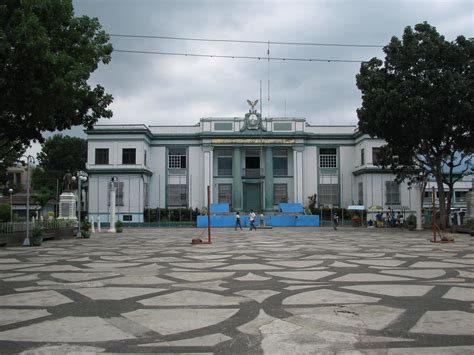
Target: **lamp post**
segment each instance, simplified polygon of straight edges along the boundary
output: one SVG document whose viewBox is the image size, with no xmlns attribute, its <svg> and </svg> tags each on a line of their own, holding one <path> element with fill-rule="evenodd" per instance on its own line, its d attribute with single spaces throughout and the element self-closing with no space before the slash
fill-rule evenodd
<svg viewBox="0 0 474 355">
<path fill-rule="evenodd" d="M 424 176 L 422 172 L 420 172 L 418 176 L 415 178 L 414 183 L 415 189 L 417 193 L 416 210 L 416 230 L 423 230 L 422 223 L 421 218 L 422 220 L 422 203 L 423 199 L 422 192 L 423 188 Z"/>
<path fill-rule="evenodd" d="M 29 238 L 30 230 L 29 213 L 30 215 L 29 203 L 30 193 L 30 189 L 29 170 L 30 164 L 34 164 L 35 161 L 33 156 L 29 155 L 27 157 L 26 155 L 27 162 L 26 160 L 27 168 L 27 199 L 26 226 L 26 237 L 23 243 L 23 246 L 31 246 L 30 240 Z"/>
<path fill-rule="evenodd" d="M 8 191 L 10 195 L 10 213 L 11 211 L 10 215 L 11 219 L 10 217 L 11 226 L 13 227 L 13 208 L 12 199 L 13 189 L 10 188 Z"/>
<path fill-rule="evenodd" d="M 82 193 L 81 182 L 83 182 L 87 181 L 87 177 L 88 177 L 87 173 L 83 171 L 78 171 L 77 173 L 77 178 L 76 177 L 76 176 L 73 176 L 72 179 L 74 181 L 77 179 L 78 182 L 78 209 L 77 207 L 78 213 L 78 237 L 81 237 L 81 209 L 82 211 L 81 204 L 81 197 Z"/>
</svg>

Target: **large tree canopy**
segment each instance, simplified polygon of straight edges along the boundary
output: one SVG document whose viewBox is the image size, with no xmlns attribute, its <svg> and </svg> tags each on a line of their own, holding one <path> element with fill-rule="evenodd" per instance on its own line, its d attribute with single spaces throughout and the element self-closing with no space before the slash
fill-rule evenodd
<svg viewBox="0 0 474 355">
<path fill-rule="evenodd" d="M 456 170 L 457 177 L 470 172 L 474 147 L 474 136 L 473 84 L 472 69 L 474 54 L 474 41 L 459 35 L 454 42 L 447 42 L 435 28 L 426 23 L 415 25 L 414 31 L 411 27 L 406 27 L 402 39 L 393 36 L 388 45 L 383 48 L 386 55 L 384 62 L 376 58 L 362 64 L 357 79 L 357 85 L 362 93 L 362 107 L 357 110 L 360 131 L 384 139 L 387 143 L 381 150 L 382 165 L 390 167 L 396 171 L 399 178 L 403 178 L 415 168 L 436 179 L 440 196 L 440 208 L 443 222 L 446 216 L 445 195 L 443 183 L 453 177 Z M 446 170 L 446 167 L 459 168 Z"/>
<path fill-rule="evenodd" d="M 72 173 L 85 169 L 87 158 L 87 144 L 86 140 L 77 137 L 63 136 L 60 134 L 56 134 L 46 140 L 42 145 L 42 150 L 37 156 L 39 166 L 34 171 L 32 175 L 32 185 L 35 190 L 48 190 L 56 193 L 57 184 L 61 191 L 64 184 L 63 178 L 68 171 Z"/>
<path fill-rule="evenodd" d="M 113 112 L 107 108 L 112 101 L 112 96 L 106 93 L 103 87 L 98 85 L 93 88 L 87 82 L 92 72 L 96 70 L 100 62 L 107 64 L 111 59 L 112 46 L 109 42 L 109 36 L 103 31 L 97 18 L 75 17 L 71 0 L 7 0 L 0 3 L 0 145 L 0 160 L 11 150 L 18 150 L 33 140 L 43 141 L 42 132 L 68 129 L 72 126 L 79 125 L 90 127 L 101 117 L 111 118 Z"/>
</svg>

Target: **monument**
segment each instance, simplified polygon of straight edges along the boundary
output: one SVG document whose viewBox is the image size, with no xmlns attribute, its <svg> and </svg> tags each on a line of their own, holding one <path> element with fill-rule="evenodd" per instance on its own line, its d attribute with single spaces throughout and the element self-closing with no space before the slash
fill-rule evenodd
<svg viewBox="0 0 474 355">
<path fill-rule="evenodd" d="M 72 220 L 77 221 L 76 210 L 76 198 L 75 194 L 71 190 L 72 178 L 72 174 L 68 171 L 63 178 L 63 182 L 64 190 L 61 194 L 59 198 L 59 215 L 58 219 L 67 220 Z"/>
</svg>

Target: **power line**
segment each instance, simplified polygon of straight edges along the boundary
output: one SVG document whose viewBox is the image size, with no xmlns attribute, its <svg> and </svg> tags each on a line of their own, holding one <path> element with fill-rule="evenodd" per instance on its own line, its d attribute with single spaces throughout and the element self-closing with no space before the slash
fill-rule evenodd
<svg viewBox="0 0 474 355">
<path fill-rule="evenodd" d="M 302 42 L 292 42 L 270 41 L 246 40 L 217 39 L 202 38 L 180 37 L 163 36 L 141 35 L 117 34 L 108 34 L 112 37 L 138 38 L 171 40 L 188 41 L 211 42 L 236 43 L 254 44 L 285 45 L 310 46 L 317 46 L 340 47 L 348 47 L 371 48 L 382 48 L 385 47 L 381 45 L 361 44 L 328 43 Z"/>
<path fill-rule="evenodd" d="M 360 63 L 367 62 L 367 60 L 358 60 L 336 59 L 305 58 L 287 57 L 271 57 L 249 56 L 227 55 L 204 54 L 190 53 L 167 52 L 149 51 L 127 50 L 118 49 L 114 49 L 113 52 L 128 53 L 143 54 L 162 55 L 175 56 L 196 57 L 215 58 L 238 59 L 260 60 L 287 61 L 310 62 L 324 62 L 347 63 Z"/>
</svg>

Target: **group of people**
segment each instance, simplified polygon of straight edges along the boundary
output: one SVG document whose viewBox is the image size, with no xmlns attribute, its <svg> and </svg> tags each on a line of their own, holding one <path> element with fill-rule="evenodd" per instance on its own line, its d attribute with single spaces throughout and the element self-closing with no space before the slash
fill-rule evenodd
<svg viewBox="0 0 474 355">
<path fill-rule="evenodd" d="M 374 226 L 378 228 L 381 228 L 385 226 L 394 227 L 399 227 L 404 225 L 404 217 L 400 210 L 398 213 L 397 213 L 390 208 L 389 208 L 387 212 L 385 214 L 382 212 L 378 212 L 375 217 L 375 222 L 371 220 L 367 221 L 369 226 Z"/>
<path fill-rule="evenodd" d="M 250 231 L 254 230 L 256 231 L 257 229 L 255 224 L 256 218 L 256 213 L 252 210 L 250 210 L 249 217 L 248 215 L 249 219 Z M 241 228 L 239 229 L 242 230 L 241 221 L 241 217 L 239 212 L 236 212 L 235 219 L 235 230 L 237 230 L 237 228 Z M 262 224 L 263 220 L 264 216 L 262 212 L 260 215 L 261 221 Z"/>
</svg>

